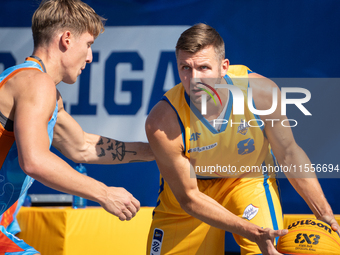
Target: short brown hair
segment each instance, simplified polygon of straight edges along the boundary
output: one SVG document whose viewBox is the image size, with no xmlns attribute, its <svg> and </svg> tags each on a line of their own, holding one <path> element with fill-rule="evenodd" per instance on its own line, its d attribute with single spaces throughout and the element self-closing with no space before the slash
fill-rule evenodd
<svg viewBox="0 0 340 255">
<path fill-rule="evenodd" d="M 206 24 L 200 23 L 191 27 L 183 32 L 177 42 L 176 49 L 176 56 L 179 50 L 182 50 L 188 52 L 195 53 L 208 46 L 213 46 L 215 50 L 216 55 L 219 61 L 222 61 L 225 57 L 225 47 L 224 42 L 222 38 L 218 32 L 213 28 Z"/>
<path fill-rule="evenodd" d="M 61 29 L 65 28 L 78 35 L 88 32 L 96 38 L 100 33 L 104 32 L 104 23 L 105 19 L 99 16 L 89 5 L 79 0 L 43 0 L 38 8 L 35 12 L 32 18 L 32 28 L 34 44 L 34 48 L 40 45 L 47 45 L 55 33 Z"/>
</svg>

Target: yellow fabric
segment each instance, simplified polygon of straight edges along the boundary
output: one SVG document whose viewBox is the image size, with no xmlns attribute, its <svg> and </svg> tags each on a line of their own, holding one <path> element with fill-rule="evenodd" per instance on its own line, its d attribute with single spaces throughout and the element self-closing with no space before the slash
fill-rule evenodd
<svg viewBox="0 0 340 255">
<path fill-rule="evenodd" d="M 17 218 L 22 230 L 17 236 L 26 242 L 44 255 L 77 255 L 94 254 L 109 255 L 116 254 L 125 255 L 135 254 L 133 255 L 145 254 L 147 236 L 151 221 L 153 208 L 149 207 L 143 207 L 132 220 L 123 222 L 100 207 L 89 207 L 85 209 L 73 209 L 69 207 L 61 208 L 51 207 L 47 208 L 35 207 L 21 207 Z"/>
<path fill-rule="evenodd" d="M 275 160 L 271 153 L 269 143 L 258 123 L 259 118 L 252 113 L 248 108 L 247 104 L 248 74 L 249 68 L 239 65 L 230 67 L 226 77 L 231 78 L 233 85 L 241 89 L 244 95 L 244 115 L 234 115 L 232 112 L 232 94 L 229 92 L 229 100 L 226 114 L 224 118 L 229 121 L 224 131 L 222 126 L 221 132 L 217 132 L 200 114 L 198 115 L 190 110 L 190 104 L 185 96 L 185 90 L 181 83 L 177 85 L 165 94 L 168 101 L 177 112 L 184 129 L 185 156 L 190 159 L 191 164 L 196 175 L 208 178 L 217 177 L 228 177 L 232 178 L 247 177 L 263 177 L 261 169 L 262 164 L 274 166 Z M 258 167 L 256 171 L 252 171 L 255 165 Z"/>
<path fill-rule="evenodd" d="M 154 254 L 171 254 L 182 255 L 186 254 L 207 255 L 213 254 L 218 255 L 224 254 L 224 241 L 225 233 L 223 230 L 215 228 L 187 214 L 180 206 L 166 182 L 164 182 L 164 188 L 159 197 L 159 205 L 155 208 L 155 212 L 149 234 L 148 241 L 148 249 L 147 254 L 149 255 L 154 243 L 154 229 L 161 229 L 164 233 L 163 240 L 160 248 L 160 253 Z M 239 217 L 243 217 L 247 207 L 258 208 L 258 213 L 254 214 L 246 220 L 264 228 L 274 228 L 273 223 L 273 218 L 275 218 L 279 229 L 283 229 L 283 223 L 282 214 L 279 196 L 275 179 L 271 179 L 267 180 L 269 192 L 273 202 L 275 215 L 272 215 L 262 179 L 256 178 L 241 178 L 237 179 L 225 178 L 220 178 L 216 179 L 206 180 L 197 179 L 199 190 L 203 193 L 211 197 L 227 209 Z M 260 251 L 256 244 L 241 236 L 234 235 L 235 240 L 241 247 L 241 254 L 259 254 Z"/>
</svg>

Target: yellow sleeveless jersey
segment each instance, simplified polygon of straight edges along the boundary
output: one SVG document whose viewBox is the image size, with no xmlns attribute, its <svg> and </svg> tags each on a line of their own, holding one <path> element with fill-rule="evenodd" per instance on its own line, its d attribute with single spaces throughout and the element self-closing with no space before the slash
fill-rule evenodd
<svg viewBox="0 0 340 255">
<path fill-rule="evenodd" d="M 181 83 L 177 85 L 166 93 L 163 98 L 170 104 L 177 113 L 180 126 L 182 130 L 183 143 L 185 148 L 185 156 L 190 159 L 192 173 L 194 172 L 197 178 L 210 178 L 227 177 L 231 178 L 248 177 L 269 177 L 269 173 L 274 173 L 277 166 L 275 158 L 271 151 L 269 143 L 264 133 L 264 124 L 257 115 L 254 115 L 247 107 L 248 74 L 251 73 L 250 69 L 242 65 L 231 65 L 225 77 L 227 83 L 236 86 L 241 89 L 244 95 L 244 115 L 236 115 L 232 114 L 233 104 L 233 95 L 229 90 L 229 99 L 226 111 L 220 131 L 218 131 L 202 116 L 200 112 L 193 104 L 190 109 L 190 99 Z"/>
</svg>

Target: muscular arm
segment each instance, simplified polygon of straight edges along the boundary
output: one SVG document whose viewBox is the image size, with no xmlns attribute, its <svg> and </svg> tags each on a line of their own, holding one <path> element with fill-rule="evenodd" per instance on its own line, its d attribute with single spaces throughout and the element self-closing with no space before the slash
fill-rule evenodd
<svg viewBox="0 0 340 255">
<path fill-rule="evenodd" d="M 148 143 L 138 142 L 124 142 L 101 136 L 84 132 L 78 123 L 64 110 L 62 98 L 58 92 L 58 105 L 59 109 L 58 114 L 58 119 L 54 131 L 53 146 L 59 150 L 64 155 L 75 162 L 83 163 L 106 164 L 115 164 L 135 162 L 150 161 L 155 159 Z"/>
<path fill-rule="evenodd" d="M 104 184 L 81 174 L 76 171 L 64 161 L 49 150 L 49 139 L 47 131 L 47 127 L 49 119 L 53 112 L 56 104 L 56 91 L 55 84 L 48 75 L 37 71 L 24 71 L 12 81 L 15 86 L 15 91 L 13 94 L 15 104 L 14 125 L 14 130 L 18 151 L 18 155 L 19 163 L 24 172 L 45 185 L 60 191 L 80 196 L 94 201 L 99 203 L 108 211 L 119 217 L 122 220 L 131 219 L 139 208 L 139 202 L 129 193 L 122 188 L 108 187 Z"/>
<path fill-rule="evenodd" d="M 183 154 L 183 146 L 181 133 L 176 114 L 171 108 L 169 104 L 164 101 L 160 101 L 153 109 L 147 119 L 146 124 L 146 133 L 155 156 L 157 164 L 162 175 L 169 185 L 176 198 L 184 210 L 189 214 L 215 227 L 241 235 L 253 241 L 260 243 L 267 238 L 263 237 L 268 234 L 268 230 L 264 230 L 259 227 L 240 218 L 233 214 L 213 199 L 199 191 L 196 178 L 190 178 L 190 161 Z M 274 236 L 274 231 L 273 231 L 270 238 Z M 282 232 L 275 232 L 277 234 Z M 271 248 L 273 252 L 274 247 Z"/>
<path fill-rule="evenodd" d="M 281 125 L 281 121 L 287 119 L 287 117 L 281 115 L 281 94 L 275 83 L 268 79 L 258 74 L 250 74 L 250 86 L 253 91 L 253 97 L 257 110 L 265 110 L 270 109 L 272 102 L 272 88 L 277 88 L 278 92 L 278 107 L 273 114 L 265 116 L 261 116 L 262 120 L 266 123 L 265 128 L 265 132 L 267 136 L 274 154 L 280 165 L 290 167 L 308 164 L 309 166 L 311 163 L 305 152 L 299 147 L 295 141 L 291 128 Z M 325 221 L 332 225 L 333 230 L 340 232 L 339 226 L 334 218 L 332 210 L 325 197 L 321 187 L 315 174 L 309 171 L 303 174 L 299 173 L 286 173 L 287 178 L 295 189 L 306 202 L 317 218 Z M 276 119 L 280 121 L 269 122 L 266 122 L 265 119 Z"/>
</svg>

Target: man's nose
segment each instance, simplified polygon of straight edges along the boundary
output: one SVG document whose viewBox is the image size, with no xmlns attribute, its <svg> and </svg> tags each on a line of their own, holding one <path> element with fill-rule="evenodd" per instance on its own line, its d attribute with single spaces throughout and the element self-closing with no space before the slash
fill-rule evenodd
<svg viewBox="0 0 340 255">
<path fill-rule="evenodd" d="M 86 60 L 86 63 L 91 63 L 93 59 L 92 49 L 90 48 L 89 48 Z"/>
</svg>

